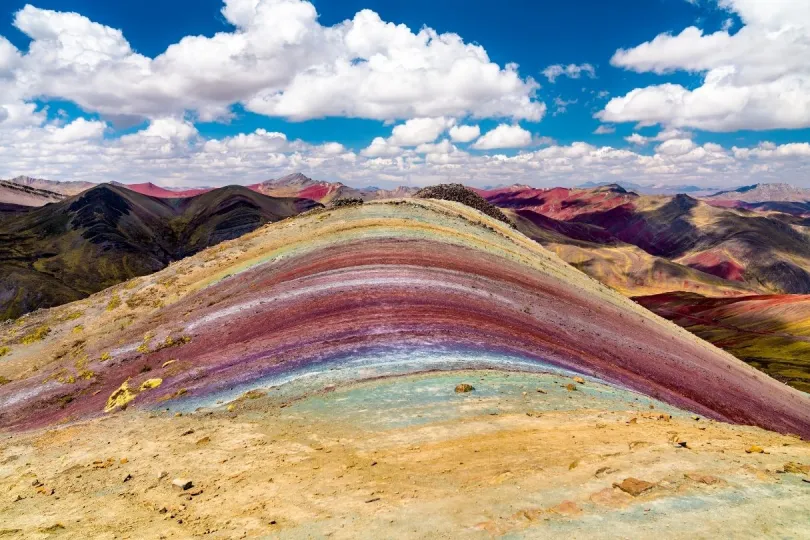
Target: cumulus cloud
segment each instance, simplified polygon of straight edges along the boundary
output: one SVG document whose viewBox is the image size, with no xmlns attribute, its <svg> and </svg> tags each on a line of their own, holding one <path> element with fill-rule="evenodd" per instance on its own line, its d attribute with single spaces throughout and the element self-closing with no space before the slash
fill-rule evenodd
<svg viewBox="0 0 810 540">
<path fill-rule="evenodd" d="M 417 118 L 408 120 L 404 124 L 398 125 L 393 128 L 389 143 L 398 146 L 416 146 L 425 143 L 430 143 L 434 141 L 449 127 L 454 124 L 454 120 L 441 117 L 437 118 Z"/>
<path fill-rule="evenodd" d="M 686 154 L 696 147 L 695 143 L 689 139 L 671 139 L 662 143 L 656 147 L 656 152 L 663 155 L 670 156 L 678 156 Z"/>
<path fill-rule="evenodd" d="M 65 143 L 97 139 L 102 137 L 106 128 L 106 123 L 95 121 L 89 121 L 83 118 L 78 118 L 63 127 L 58 127 L 53 125 L 46 128 L 50 133 L 50 139 L 58 143 Z"/>
<path fill-rule="evenodd" d="M 578 79 L 584 75 L 594 79 L 596 75 L 595 69 L 591 64 L 587 63 L 580 64 L 582 65 L 570 64 L 566 66 L 560 64 L 550 65 L 541 72 L 548 80 L 552 84 L 556 82 L 557 78 L 564 76 L 574 79 Z"/>
<path fill-rule="evenodd" d="M 624 139 L 630 143 L 636 145 L 645 145 L 656 140 L 657 142 L 666 141 L 673 139 L 692 139 L 692 133 L 688 131 L 675 128 L 667 128 L 661 130 L 658 134 L 652 137 L 643 136 L 637 133 L 634 133 Z"/>
<path fill-rule="evenodd" d="M 455 127 L 455 120 L 451 118 L 439 117 L 437 118 L 415 118 L 393 127 L 391 136 L 387 138 L 379 137 L 375 138 L 368 147 L 361 152 L 364 157 L 387 157 L 400 155 L 408 147 L 426 148 L 451 126 Z"/>
<path fill-rule="evenodd" d="M 479 138 L 471 147 L 480 150 L 519 148 L 526 147 L 532 143 L 532 134 L 518 125 L 501 124 L 489 131 Z"/>
<path fill-rule="evenodd" d="M 480 127 L 477 125 L 460 125 L 458 126 L 453 126 L 449 131 L 450 138 L 454 142 L 463 143 L 467 143 L 477 139 L 480 135 Z"/>
<path fill-rule="evenodd" d="M 402 153 L 403 149 L 398 146 L 392 144 L 384 138 L 380 137 L 376 137 L 369 146 L 362 151 L 361 154 L 366 157 L 375 157 L 396 156 Z"/>
<path fill-rule="evenodd" d="M 14 25 L 32 40 L 27 51 L 22 53 L 0 36 L 0 87 L 13 79 L 14 100 L 45 96 L 73 101 L 87 111 L 96 112 L 111 120 L 131 123 L 137 119 L 178 116 L 191 112 L 203 121 L 228 118 L 235 103 L 255 113 L 296 120 L 333 116 L 392 120 L 419 117 L 503 117 L 538 121 L 545 114 L 545 105 L 535 98 L 536 81 L 521 77 L 515 64 L 500 66 L 491 61 L 483 46 L 467 43 L 459 36 L 425 27 L 415 33 L 405 25 L 384 21 L 373 11 L 365 10 L 334 26 L 321 26 L 314 4 L 303 0 L 225 0 L 222 15 L 236 30 L 210 36 L 186 36 L 154 59 L 135 52 L 121 31 L 97 23 L 79 14 L 45 10 L 28 5 L 15 14 Z"/>
<path fill-rule="evenodd" d="M 297 171 L 325 180 L 338 180 L 353 185 L 422 185 L 451 181 L 481 186 L 489 184 L 524 183 L 540 186 L 577 184 L 586 181 L 623 181 L 647 184 L 689 184 L 725 187 L 741 184 L 782 180 L 807 185 L 810 174 L 810 143 L 775 144 L 766 142 L 749 148 L 735 147 L 728 149 L 715 143 L 700 145 L 685 137 L 668 138 L 653 148 L 650 154 L 580 142 L 564 145 L 555 144 L 532 151 L 523 150 L 509 156 L 497 152 L 499 148 L 533 142 L 530 135 L 519 135 L 520 126 L 502 125 L 483 135 L 493 144 L 492 151 L 465 152 L 446 138 L 412 147 L 393 146 L 382 136 L 358 155 L 335 141 L 315 145 L 287 137 L 284 133 L 259 129 L 252 132 L 214 138 L 202 136 L 185 117 L 157 118 L 138 131 L 119 137 L 104 136 L 110 128 L 102 121 L 82 119 L 64 125 L 43 121 L 40 125 L 17 130 L 0 129 L 0 178 L 26 174 L 60 180 L 77 180 L 138 182 L 153 181 L 172 186 L 246 184 Z"/>
<path fill-rule="evenodd" d="M 607 122 L 639 122 L 649 125 L 658 123 L 678 127 L 688 127 L 720 132 L 744 129 L 759 130 L 810 127 L 810 31 L 810 11 L 805 2 L 790 0 L 717 0 L 720 7 L 736 13 L 745 25 L 732 36 L 728 28 L 709 34 L 696 27 L 689 27 L 677 34 L 662 34 L 649 41 L 631 49 L 617 51 L 610 62 L 615 66 L 642 73 L 649 72 L 663 75 L 678 71 L 684 71 L 703 74 L 703 84 L 691 90 L 679 84 L 667 83 L 634 89 L 624 96 L 612 99 L 596 117 Z"/>
<path fill-rule="evenodd" d="M 634 133 L 629 136 L 625 137 L 625 139 L 628 143 L 636 145 L 643 145 L 648 144 L 649 138 L 641 135 L 637 133 Z"/>
<path fill-rule="evenodd" d="M 758 158 L 767 160 L 785 158 L 810 158 L 810 144 L 806 143 L 790 143 L 778 146 L 770 142 L 764 142 L 753 148 L 743 148 L 733 147 L 732 150 L 735 156 L 740 159 Z"/>
</svg>

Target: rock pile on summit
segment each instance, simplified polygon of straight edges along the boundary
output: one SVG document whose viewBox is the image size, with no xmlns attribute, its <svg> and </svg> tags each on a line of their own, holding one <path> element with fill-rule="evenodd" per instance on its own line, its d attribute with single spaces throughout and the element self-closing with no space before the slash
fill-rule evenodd
<svg viewBox="0 0 810 540">
<path fill-rule="evenodd" d="M 446 200 L 457 202 L 478 210 L 487 215 L 515 227 L 511 221 L 499 208 L 488 202 L 482 197 L 473 191 L 460 184 L 439 184 L 441 185 L 432 186 L 421 189 L 413 196 L 417 198 Z"/>
</svg>

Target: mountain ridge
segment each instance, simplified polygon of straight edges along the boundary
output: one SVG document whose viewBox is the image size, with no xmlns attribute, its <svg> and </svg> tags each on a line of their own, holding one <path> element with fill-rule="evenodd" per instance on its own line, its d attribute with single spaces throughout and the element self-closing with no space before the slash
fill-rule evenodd
<svg viewBox="0 0 810 540">
<path fill-rule="evenodd" d="M 77 195 L 47 206 L 30 210 L 11 219 L 0 221 L 0 269 L 7 277 L 0 292 L 0 318 L 11 318 L 41 307 L 47 307 L 78 299 L 135 276 L 156 272 L 175 260 L 227 239 L 235 238 L 268 222 L 283 219 L 321 205 L 308 200 L 271 198 L 239 186 L 221 188 L 190 198 L 161 199 L 147 196 L 113 184 L 100 184 Z"/>
</svg>

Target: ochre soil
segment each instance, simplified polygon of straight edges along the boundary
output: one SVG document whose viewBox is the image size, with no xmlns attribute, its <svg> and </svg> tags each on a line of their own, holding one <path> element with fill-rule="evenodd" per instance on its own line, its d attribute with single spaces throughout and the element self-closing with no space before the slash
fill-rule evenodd
<svg viewBox="0 0 810 540">
<path fill-rule="evenodd" d="M 505 374 L 496 372 L 456 372 L 412 376 L 354 384 L 294 399 L 282 391 L 253 392 L 232 404 L 178 416 L 174 411 L 124 410 L 96 420 L 49 430 L 0 434 L 0 538 L 355 538 L 560 537 L 575 538 L 730 538 L 807 537 L 810 527 L 810 483 L 800 467 L 810 463 L 810 443 L 755 428 L 726 425 L 666 407 L 643 397 L 593 382 L 552 375 Z M 460 382 L 470 382 L 476 390 L 458 395 L 453 389 Z M 183 492 L 171 483 L 183 477 L 194 485 Z M 632 477 L 623 487 L 649 488 L 633 495 L 615 486 Z"/>
</svg>

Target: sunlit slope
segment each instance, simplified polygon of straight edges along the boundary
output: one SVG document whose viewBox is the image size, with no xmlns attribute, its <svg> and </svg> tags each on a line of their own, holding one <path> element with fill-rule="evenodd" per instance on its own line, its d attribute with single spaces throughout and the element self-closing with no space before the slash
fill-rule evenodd
<svg viewBox="0 0 810 540">
<path fill-rule="evenodd" d="M 738 282 L 725 279 L 651 254 L 636 246 L 614 239 L 605 238 L 604 231 L 586 225 L 563 222 L 555 222 L 531 211 L 516 212 L 507 210 L 507 214 L 514 220 L 519 231 L 532 238 L 570 264 L 588 275 L 628 296 L 648 295 L 674 291 L 687 291 L 713 296 L 736 296 L 756 293 L 759 289 Z"/>
<path fill-rule="evenodd" d="M 482 368 L 529 370 L 567 369 L 630 389 L 717 419 L 810 436 L 810 398 L 766 376 L 591 279 L 507 225 L 457 203 L 421 200 L 382 202 L 310 213 L 274 224 L 171 265 L 166 270 L 119 285 L 85 300 L 30 316 L 3 329 L 4 354 L 0 372 L 9 382 L 0 387 L 0 425 L 21 428 L 90 417 L 127 406 L 192 408 L 230 401 L 251 388 L 273 385 L 314 373 L 328 374 L 339 385 L 342 381 L 437 369 Z"/>
<path fill-rule="evenodd" d="M 810 286 L 810 236 L 804 220 L 799 216 L 776 212 L 767 213 L 739 208 L 718 207 L 686 195 L 666 196 L 642 196 L 614 185 L 591 189 L 559 189 L 541 190 L 520 186 L 482 193 L 488 201 L 519 216 L 519 228 L 596 278 L 629 294 L 649 294 L 668 291 L 687 291 L 719 296 L 740 293 L 809 293 Z"/>
<path fill-rule="evenodd" d="M 768 295 L 734 298 L 707 298 L 692 294 L 671 293 L 637 298 L 640 303 L 656 313 L 673 321 L 704 339 L 718 346 L 778 379 L 806 392 L 810 392 L 810 297 L 806 295 Z"/>
</svg>

